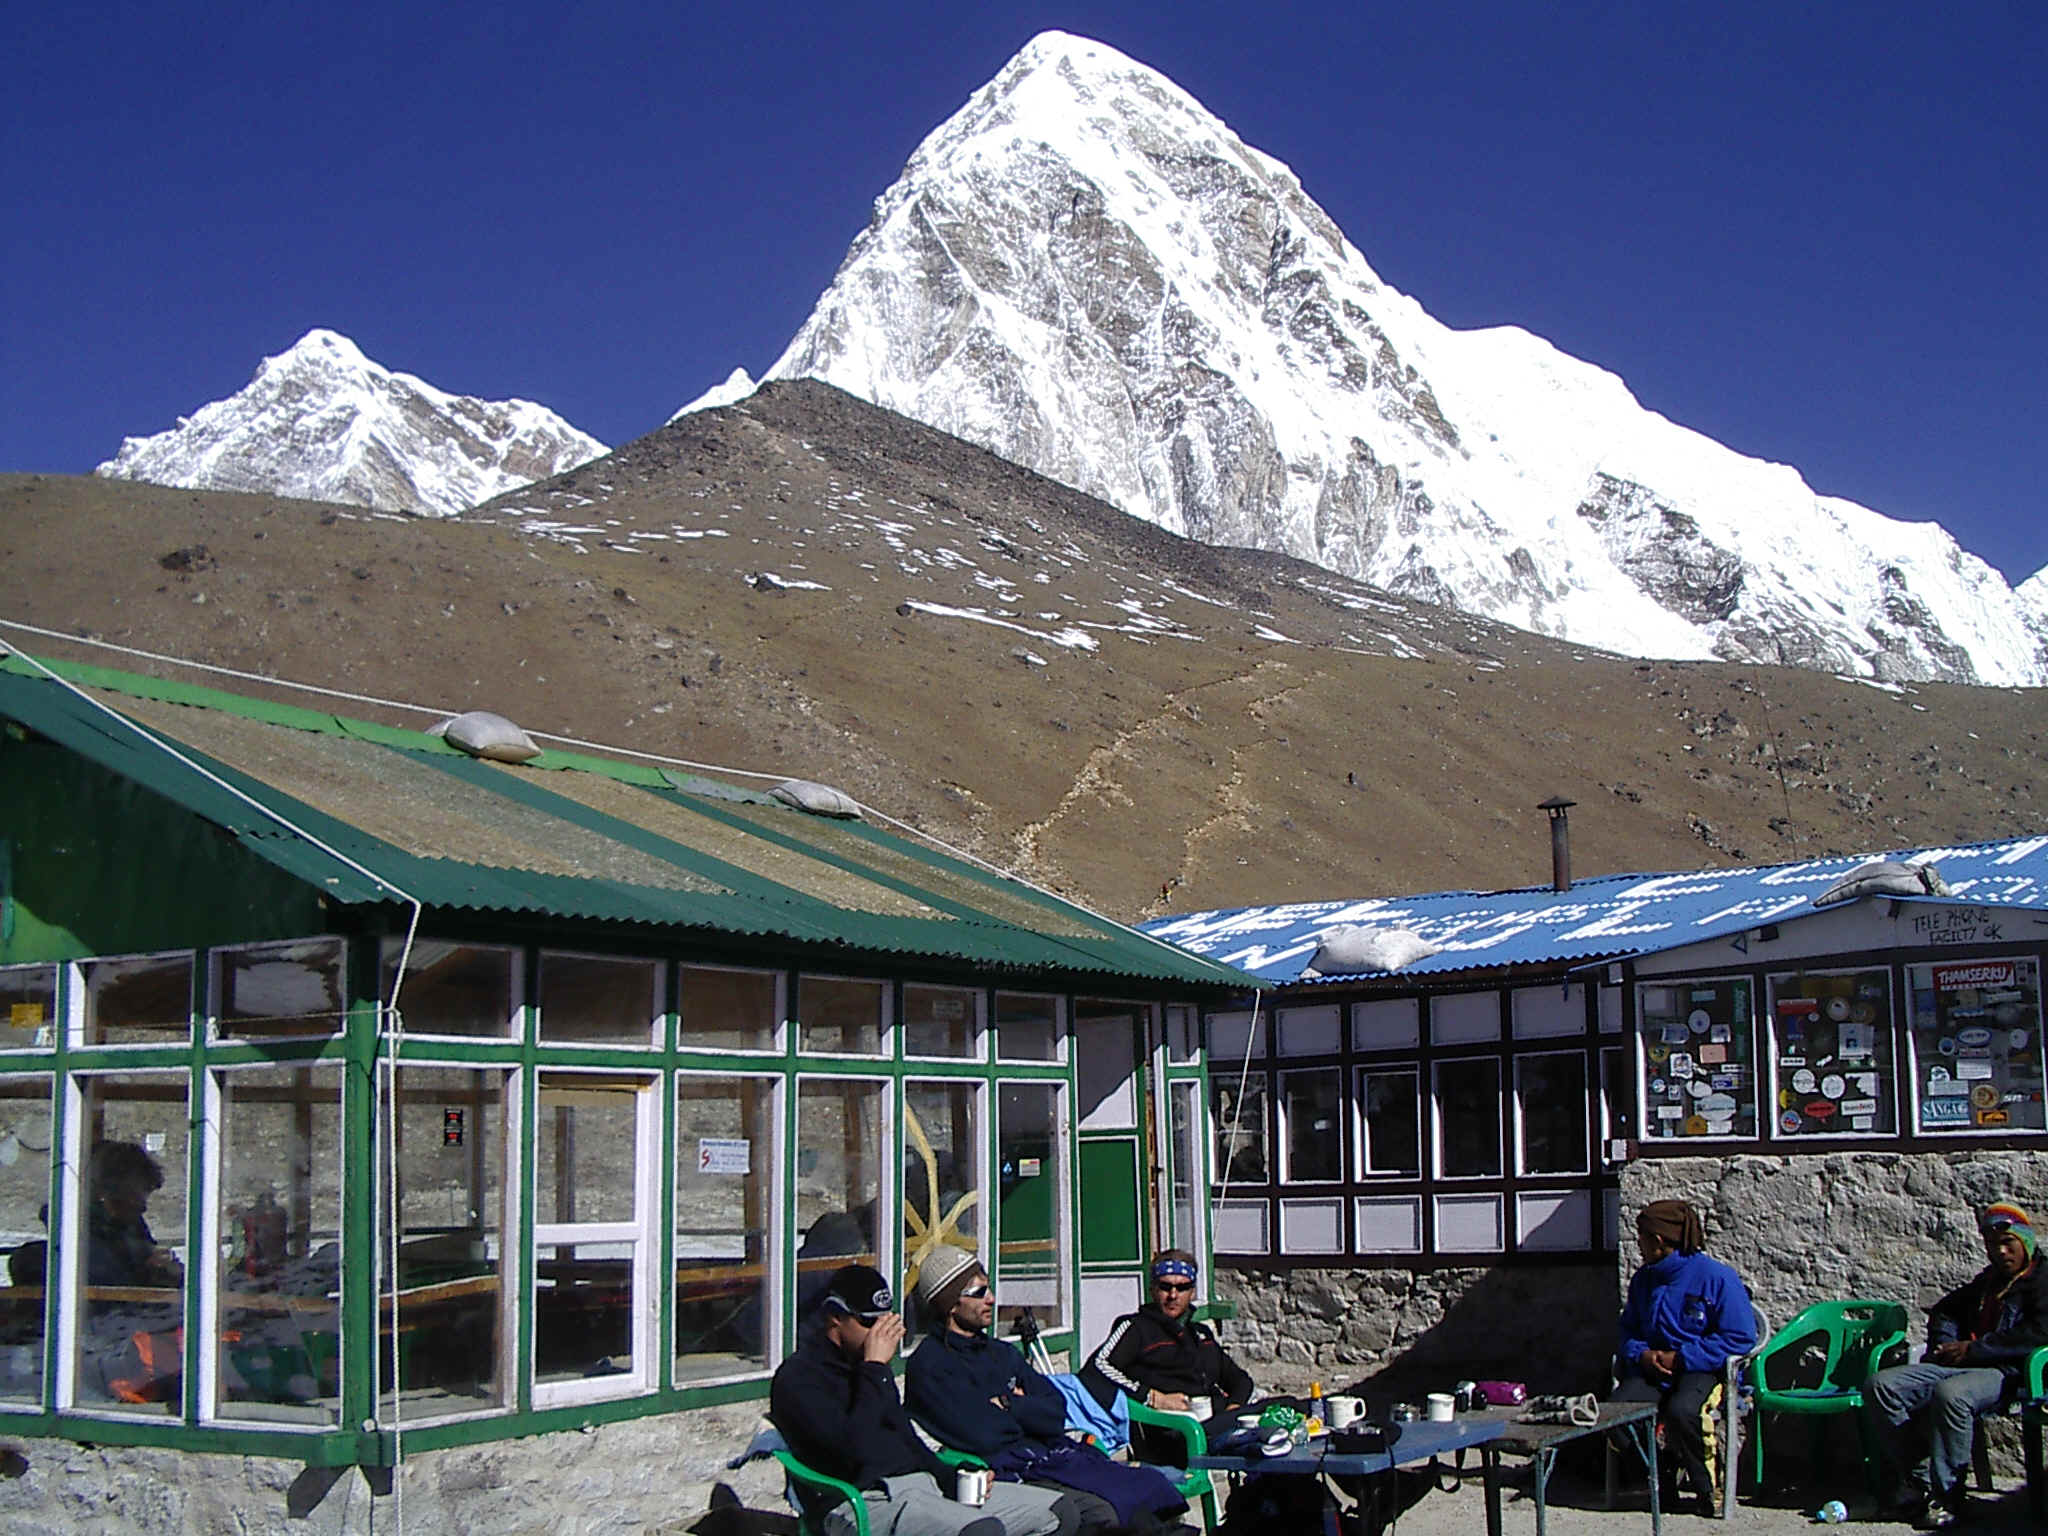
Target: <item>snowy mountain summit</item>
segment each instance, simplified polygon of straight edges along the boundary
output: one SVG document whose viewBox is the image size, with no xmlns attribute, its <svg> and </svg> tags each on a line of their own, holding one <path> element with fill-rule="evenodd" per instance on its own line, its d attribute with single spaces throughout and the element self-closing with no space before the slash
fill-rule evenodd
<svg viewBox="0 0 2048 1536">
<path fill-rule="evenodd" d="M 1636 655 L 1792 663 L 1860 677 L 2030 684 L 2048 683 L 2048 603 L 2020 600 L 1999 574 L 1934 524 L 1905 523 L 1812 490 L 1793 468 L 1750 459 L 1641 407 L 1620 379 L 1516 327 L 1455 332 L 1385 284 L 1285 166 L 1243 142 L 1173 82 L 1104 45 L 1052 31 L 1036 38 L 917 150 L 769 378 L 814 377 L 967 439 L 1176 531 L 1210 542 L 1278 549 L 1406 595 L 1443 602 L 1545 633 Z"/>
<path fill-rule="evenodd" d="M 489 401 L 444 393 L 419 378 L 383 368 L 334 331 L 314 328 L 283 354 L 266 358 L 243 391 L 207 405 L 168 432 L 125 440 L 117 457 L 95 468 L 100 475 L 182 487 L 250 491 L 438 516 L 451 515 L 513 488 L 566 471 L 605 453 L 606 447 L 543 407 L 523 400 Z"/>
</svg>

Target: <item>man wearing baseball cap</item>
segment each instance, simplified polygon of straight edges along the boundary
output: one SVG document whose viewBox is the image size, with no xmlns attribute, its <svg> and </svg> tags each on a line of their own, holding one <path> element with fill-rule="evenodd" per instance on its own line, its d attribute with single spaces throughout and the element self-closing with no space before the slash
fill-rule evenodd
<svg viewBox="0 0 2048 1536">
<path fill-rule="evenodd" d="M 871 1267 L 851 1263 L 833 1273 L 796 1351 L 777 1369 L 772 1382 L 769 1416 L 796 1456 L 810 1467 L 861 1489 L 872 1536 L 1074 1536 L 1080 1518 L 1058 1491 L 997 1482 L 981 1507 L 960 1504 L 948 1497 L 956 1476 L 918 1437 L 903 1408 L 890 1367 L 905 1332 L 886 1279 Z M 824 1517 L 827 1532 L 852 1532 L 854 1521 L 843 1503 Z"/>
<path fill-rule="evenodd" d="M 1963 1514 L 1976 1418 L 2019 1390 L 2029 1354 L 2048 1343 L 2048 1267 L 2039 1262 L 2037 1236 L 2027 1211 L 2004 1199 L 1986 1208 L 1978 1220 L 1989 1264 L 1976 1277 L 1943 1298 L 1929 1311 L 1928 1348 L 1921 1362 L 1880 1371 L 1865 1388 L 1864 1407 L 1897 1475 L 1891 1505 L 1931 1529 L 1947 1527 Z"/>
<path fill-rule="evenodd" d="M 1080 1504 L 1083 1532 L 1122 1530 L 1146 1533 L 1162 1530 L 1161 1519 L 1187 1507 L 1176 1487 L 1154 1470 L 1112 1461 L 1095 1446 L 1066 1438 L 1067 1402 L 1010 1341 L 990 1336 L 995 1304 L 987 1274 L 979 1262 L 963 1250 L 942 1245 L 923 1258 L 915 1288 L 921 1312 L 931 1330 L 910 1357 L 906 1371 L 906 1399 L 918 1422 L 946 1443 L 984 1459 L 1000 1475 L 1066 1493 Z"/>
</svg>

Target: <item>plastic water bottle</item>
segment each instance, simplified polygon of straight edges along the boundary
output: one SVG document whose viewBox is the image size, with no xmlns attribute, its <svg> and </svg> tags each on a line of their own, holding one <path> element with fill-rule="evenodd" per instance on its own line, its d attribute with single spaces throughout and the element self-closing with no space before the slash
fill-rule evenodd
<svg viewBox="0 0 2048 1536">
<path fill-rule="evenodd" d="M 1829 1500 L 1815 1514 L 1814 1518 L 1817 1523 L 1832 1524 L 1843 1524 L 1849 1519 L 1847 1509 L 1842 1500 Z"/>
</svg>

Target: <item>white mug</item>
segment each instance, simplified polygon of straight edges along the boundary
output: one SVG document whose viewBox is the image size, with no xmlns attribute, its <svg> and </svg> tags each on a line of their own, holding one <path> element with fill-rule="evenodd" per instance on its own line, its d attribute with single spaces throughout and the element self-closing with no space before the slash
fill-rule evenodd
<svg viewBox="0 0 2048 1536">
<path fill-rule="evenodd" d="M 1434 1422 L 1449 1422 L 1455 1419 L 1455 1399 L 1450 1393 L 1435 1392 L 1427 1395 L 1427 1419 Z"/>
<path fill-rule="evenodd" d="M 1207 1421 L 1211 1416 L 1213 1411 L 1211 1400 L 1208 1396 L 1191 1396 L 1188 1400 L 1188 1412 L 1200 1420 Z"/>
<path fill-rule="evenodd" d="M 956 1475 L 956 1498 L 961 1504 L 979 1507 L 985 1504 L 989 1493 L 993 1475 L 988 1468 L 960 1467 Z"/>
<path fill-rule="evenodd" d="M 1325 1409 L 1330 1427 L 1334 1429 L 1344 1429 L 1360 1421 L 1365 1415 L 1365 1403 L 1361 1397 L 1337 1395 L 1325 1399 Z"/>
</svg>

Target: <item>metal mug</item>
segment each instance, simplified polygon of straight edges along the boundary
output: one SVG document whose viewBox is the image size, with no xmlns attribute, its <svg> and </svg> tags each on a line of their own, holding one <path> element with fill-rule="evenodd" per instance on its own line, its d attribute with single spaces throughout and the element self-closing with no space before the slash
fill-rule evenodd
<svg viewBox="0 0 2048 1536">
<path fill-rule="evenodd" d="M 1390 1410 L 1390 1418 L 1395 1423 L 1409 1423 L 1417 1421 L 1420 1417 L 1420 1413 L 1416 1405 L 1411 1403 L 1395 1403 Z"/>
<path fill-rule="evenodd" d="M 992 1472 L 986 1468 L 960 1467 L 956 1475 L 956 1500 L 962 1504 L 977 1507 L 984 1505 L 988 1497 L 992 1480 Z"/>
</svg>

